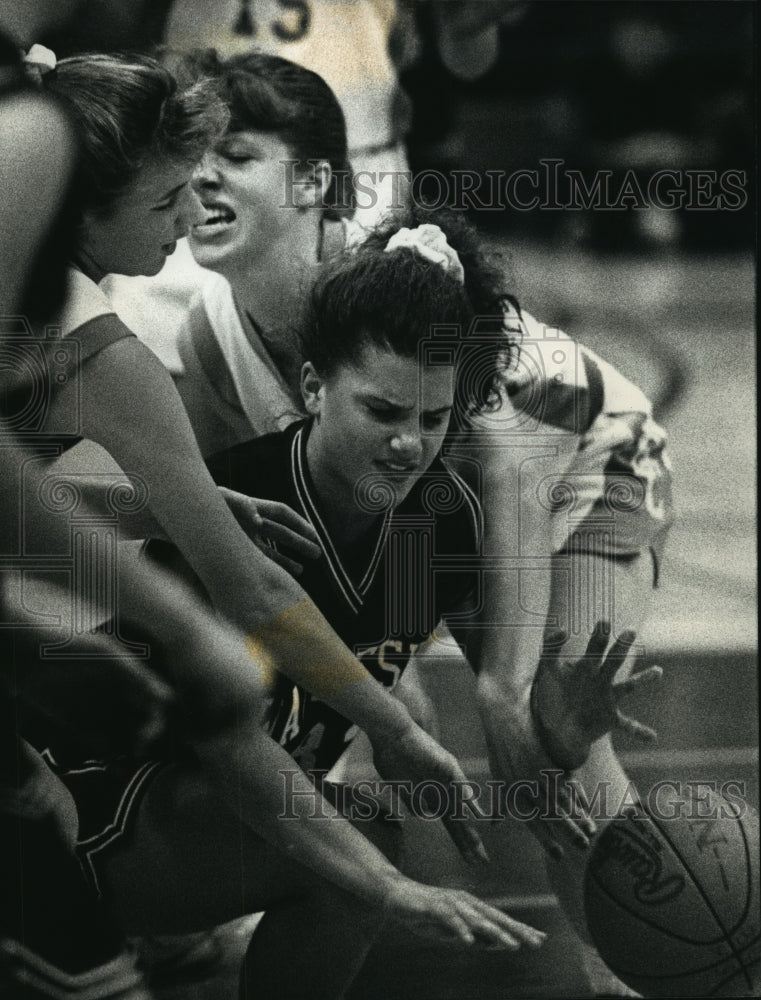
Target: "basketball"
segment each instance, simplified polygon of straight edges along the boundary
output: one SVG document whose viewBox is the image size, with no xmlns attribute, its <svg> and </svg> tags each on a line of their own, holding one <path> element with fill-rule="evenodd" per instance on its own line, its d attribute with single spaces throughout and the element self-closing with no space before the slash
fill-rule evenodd
<svg viewBox="0 0 761 1000">
<path fill-rule="evenodd" d="M 611 822 L 598 837 L 591 852 L 585 876 L 585 908 L 590 933 L 604 961 L 622 981 L 644 996 L 671 997 L 756 996 L 759 982 L 761 919 L 759 895 L 759 816 L 737 797 L 730 802 L 704 785 L 692 784 L 690 794 L 677 796 L 670 783 L 649 798 L 648 809 L 636 808 Z"/>
</svg>

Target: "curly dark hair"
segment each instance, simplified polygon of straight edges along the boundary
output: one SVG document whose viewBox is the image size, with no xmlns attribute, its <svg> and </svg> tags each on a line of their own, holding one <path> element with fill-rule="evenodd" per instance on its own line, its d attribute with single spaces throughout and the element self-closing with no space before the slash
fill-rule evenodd
<svg viewBox="0 0 761 1000">
<path fill-rule="evenodd" d="M 455 423 L 466 424 L 470 415 L 501 406 L 505 375 L 515 361 L 521 334 L 505 321 L 505 304 L 518 308 L 509 256 L 504 251 L 488 249 L 475 227 L 460 212 L 417 205 L 389 215 L 367 235 L 360 250 L 355 255 L 355 264 L 340 263 L 339 270 L 348 269 L 349 277 L 341 278 L 344 285 L 358 282 L 349 307 L 358 318 L 371 308 L 379 328 L 409 326 L 409 336 L 416 345 L 423 336 L 430 336 L 431 327 L 452 324 L 458 325 Z M 412 229 L 424 224 L 438 225 L 459 257 L 464 269 L 464 287 L 460 285 L 463 308 L 458 314 L 452 309 L 450 299 L 438 283 L 452 284 L 452 276 L 411 252 L 403 255 L 419 262 L 413 271 L 411 263 L 407 283 L 388 278 L 396 267 L 387 259 L 398 255 L 384 253 L 388 240 L 403 227 Z M 318 299 L 316 311 L 323 310 L 323 317 L 317 330 L 311 334 L 331 338 L 326 326 L 332 316 L 318 300 L 325 294 L 319 282 L 315 292 Z M 344 317 L 341 327 L 347 337 L 351 326 Z M 361 328 L 365 332 L 367 325 L 354 322 L 354 337 Z M 328 309 L 335 308 L 328 294 Z M 389 337 L 388 346 L 398 349 Z M 371 266 L 365 261 L 377 261 Z"/>
<path fill-rule="evenodd" d="M 366 237 L 363 243 L 368 246 L 385 246 L 391 236 L 404 226 L 412 229 L 424 224 L 435 224 L 442 230 L 452 248 L 456 250 L 465 271 L 465 286 L 474 308 L 480 315 L 496 317 L 501 313 L 501 303 L 504 298 L 514 300 L 514 282 L 509 254 L 503 251 L 487 248 L 479 232 L 463 213 L 444 208 L 430 208 L 421 203 L 387 215 Z"/>
<path fill-rule="evenodd" d="M 407 247 L 388 253 L 376 246 L 368 245 L 340 255 L 327 266 L 315 284 L 311 298 L 311 310 L 303 337 L 304 356 L 324 375 L 330 375 L 343 363 L 356 363 L 364 346 L 368 342 L 406 357 L 417 357 L 421 343 L 431 339 L 433 328 L 444 325 L 462 328 L 469 326 L 473 309 L 464 287 L 451 273 Z"/>
<path fill-rule="evenodd" d="M 452 349 L 456 367 L 456 392 L 453 428 L 466 423 L 469 416 L 500 405 L 505 375 L 512 358 L 516 339 L 505 329 L 503 304 L 507 300 L 517 305 L 503 254 L 487 252 L 472 225 L 455 212 L 430 211 L 417 207 L 388 217 L 367 235 L 360 248 L 346 251 L 325 266 L 312 291 L 311 304 L 302 336 L 303 355 L 323 374 L 329 374 L 343 363 L 356 363 L 367 341 L 407 357 L 420 357 L 422 343 Z M 403 227 L 414 228 L 425 223 L 438 224 L 459 256 L 465 271 L 464 285 L 455 275 L 406 246 L 386 253 L 388 240 Z"/>
</svg>

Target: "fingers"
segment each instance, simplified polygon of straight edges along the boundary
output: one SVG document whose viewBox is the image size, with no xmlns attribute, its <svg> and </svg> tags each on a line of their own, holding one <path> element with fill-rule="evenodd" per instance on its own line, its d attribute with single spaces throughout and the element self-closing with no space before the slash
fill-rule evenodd
<svg viewBox="0 0 761 1000">
<path fill-rule="evenodd" d="M 547 854 L 554 860 L 559 860 L 565 856 L 564 843 L 578 850 L 587 850 L 590 846 L 590 839 L 596 832 L 596 826 L 591 818 L 574 800 L 571 794 L 565 786 L 554 781 L 550 783 L 545 780 L 539 794 L 535 797 L 527 793 L 517 804 L 522 810 L 527 805 L 526 814 L 527 818 L 532 811 L 536 815 L 529 820 L 531 831 Z"/>
<path fill-rule="evenodd" d="M 473 945 L 475 942 L 475 936 L 471 930 L 467 921 L 458 914 L 450 911 L 442 921 L 442 922 L 452 933 L 444 935 L 444 940 L 449 940 L 452 936 L 456 939 L 467 945 Z"/>
<path fill-rule="evenodd" d="M 656 664 L 635 674 L 626 680 L 614 685 L 613 690 L 617 698 L 621 697 L 629 693 L 634 689 L 656 683 L 662 679 L 663 671 L 661 667 Z"/>
<path fill-rule="evenodd" d="M 283 568 L 290 574 L 295 577 L 300 576 L 303 572 L 303 565 L 286 556 L 271 546 L 265 544 L 257 543 L 257 547 L 274 562 Z"/>
<path fill-rule="evenodd" d="M 495 947 L 510 950 L 516 950 L 524 945 L 534 948 L 540 947 L 546 937 L 544 933 L 518 921 L 485 902 L 467 893 L 461 893 L 458 903 L 459 914 L 467 921 L 468 928 L 478 943 L 482 943 L 489 947 Z"/>
<path fill-rule="evenodd" d="M 290 529 L 293 533 L 310 542 L 321 552 L 319 535 L 308 521 L 286 504 L 275 501 L 259 499 L 253 499 L 259 513 L 265 521 L 279 524 L 286 528 Z"/>
<path fill-rule="evenodd" d="M 532 821 L 532 831 L 552 859 L 557 860 L 565 856 L 564 841 L 577 850 L 587 851 L 590 846 L 590 838 L 597 828 L 589 829 L 586 822 L 582 825 L 582 821 L 566 813 L 552 818 L 538 818 Z"/>
<path fill-rule="evenodd" d="M 542 645 L 542 657 L 549 656 L 557 656 L 563 646 L 567 640 L 567 636 L 565 632 L 559 629 L 553 629 L 545 632 Z"/>
<path fill-rule="evenodd" d="M 626 630 L 615 640 L 602 665 L 600 675 L 602 681 L 607 685 L 612 684 L 616 674 L 625 660 L 637 635 L 632 630 Z"/>
<path fill-rule="evenodd" d="M 322 554 L 322 549 L 315 541 L 290 527 L 263 515 L 259 529 L 260 537 L 289 549 L 301 558 L 313 560 L 319 558 Z"/>
<path fill-rule="evenodd" d="M 490 859 L 482 840 L 474 825 L 473 821 L 461 818 L 455 819 L 444 815 L 442 821 L 448 833 L 464 860 L 468 863 L 474 865 L 488 863 Z M 447 779 L 451 791 L 454 784 L 462 788 L 467 784 L 467 779 L 458 762 L 453 756 L 449 755 L 449 763 Z"/>
<path fill-rule="evenodd" d="M 542 848 L 549 857 L 556 861 L 558 861 L 565 857 L 565 851 L 561 843 L 558 835 L 557 824 L 551 824 L 540 819 L 536 819 L 530 822 L 530 829 Z"/>
<path fill-rule="evenodd" d="M 470 865 L 489 863 L 490 859 L 482 840 L 472 823 L 466 820 L 445 817 L 441 820 L 462 858 Z"/>
<path fill-rule="evenodd" d="M 258 535 L 262 520 L 258 510 L 257 503 L 252 498 L 223 486 L 219 486 L 218 489 L 236 518 L 248 534 Z"/>
<path fill-rule="evenodd" d="M 652 743 L 657 741 L 657 734 L 655 730 L 630 717 L 623 714 L 620 709 L 616 709 L 616 727 L 634 738 L 643 742 Z"/>
<path fill-rule="evenodd" d="M 567 814 L 561 817 L 562 827 L 562 831 L 575 847 L 582 850 L 588 849 L 590 845 L 590 837 L 595 833 L 595 828 L 590 829 L 589 824 L 592 822 L 586 817 L 582 820 Z"/>
<path fill-rule="evenodd" d="M 250 537 L 256 540 L 269 540 L 290 548 L 299 558 L 316 559 L 322 554 L 318 536 L 311 524 L 285 504 L 279 502 L 249 497 L 223 487 L 218 487 L 236 518 Z"/>
<path fill-rule="evenodd" d="M 585 657 L 601 661 L 607 647 L 611 631 L 611 627 L 608 621 L 601 620 L 596 623 L 585 652 Z"/>
</svg>

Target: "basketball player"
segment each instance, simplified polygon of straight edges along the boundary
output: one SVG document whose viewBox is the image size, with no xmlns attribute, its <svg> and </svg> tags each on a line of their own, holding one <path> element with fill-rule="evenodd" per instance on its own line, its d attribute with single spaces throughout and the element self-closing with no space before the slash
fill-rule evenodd
<svg viewBox="0 0 761 1000">
<path fill-rule="evenodd" d="M 193 154 L 218 119 L 203 87 L 177 92 L 172 76 L 153 60 L 106 56 L 84 56 L 60 62 L 48 88 L 67 101 L 84 137 L 80 168 L 84 223 L 80 228 L 75 267 L 70 268 L 71 294 L 59 321 L 66 335 L 76 334 L 88 363 L 56 395 L 48 417 L 52 430 L 65 415 L 73 392 L 82 391 L 82 434 L 106 448 L 119 463 L 148 483 L 150 512 L 166 536 L 179 544 L 226 616 L 250 632 L 253 652 L 275 643 L 288 670 L 313 672 L 306 686 L 316 683 L 325 698 L 349 707 L 387 744 L 390 730 L 409 728 L 409 716 L 395 700 L 381 695 L 369 677 L 328 629 L 312 648 L 320 663 L 333 662 L 340 673 L 328 681 L 305 660 L 296 637 L 325 627 L 319 615 L 288 576 L 266 559 L 232 516 L 203 465 L 182 406 L 169 377 L 154 357 L 117 318 L 96 283 L 109 269 L 127 273 L 157 273 L 189 221 L 202 215 L 188 186 Z M 416 768 L 426 759 L 437 770 L 444 761 L 431 761 L 432 743 L 394 743 L 388 750 L 422 755 L 412 767 Z M 476 846 L 473 830 L 453 829 L 466 853 Z M 102 129 L 103 110 L 108 110 L 119 128 Z M 459 777 L 458 765 L 448 756 L 446 765 Z M 180 145 L 161 154 L 162 144 L 174 141 Z M 157 159 L 135 163 L 137 152 Z M 165 135 L 156 135 L 156 114 Z M 412 742 L 425 736 L 416 730 Z"/>
<path fill-rule="evenodd" d="M 106 445 L 121 462 L 147 480 L 152 513 L 171 537 L 176 531 L 211 556 L 205 585 L 218 594 L 229 618 L 238 617 L 229 600 L 246 616 L 263 614 L 245 643 L 233 627 L 212 656 L 205 642 L 189 633 L 197 648 L 171 677 L 191 722 L 221 695 L 241 696 L 225 731 L 195 735 L 191 757 L 161 771 L 128 761 L 125 787 L 97 835 L 86 838 L 101 860 L 103 848 L 133 831 L 123 824 L 151 777 L 152 803 L 166 822 L 168 803 L 174 824 L 182 801 L 188 835 L 198 846 L 200 809 L 227 830 L 227 880 L 211 865 L 208 878 L 177 881 L 181 895 L 163 894 L 164 906 L 141 911 L 140 929 L 182 930 L 188 920 L 200 928 L 264 906 L 268 912 L 253 945 L 260 995 L 282 996 L 282 961 L 288 969 L 287 996 L 316 995 L 312 976 L 317 960 L 324 966 L 319 979 L 326 996 L 337 996 L 353 978 L 355 964 L 335 962 L 335 951 L 346 952 L 346 934 L 354 943 L 356 964 L 389 914 L 438 937 L 482 940 L 507 947 L 539 942 L 540 936 L 467 895 L 432 889 L 406 880 L 347 823 L 312 824 L 302 802 L 296 824 L 278 823 L 281 793 L 278 770 L 291 758 L 259 729 L 261 671 L 266 678 L 280 658 L 317 694 L 375 733 L 380 767 L 390 774 L 439 775 L 446 783 L 463 775 L 455 760 L 416 727 L 402 707 L 382 691 L 334 635 L 300 589 L 268 562 L 235 523 L 200 459 L 169 376 L 111 312 L 96 283 L 112 267 L 127 273 L 157 272 L 196 208 L 188 184 L 194 155 L 218 123 L 218 105 L 201 86 L 181 91 L 167 71 L 151 60 L 96 55 L 61 61 L 46 88 L 69 106 L 83 141 L 76 191 L 84 203 L 70 279 L 70 295 L 59 321 L 65 336 L 76 336 L 85 359 L 53 398 L 48 417 L 51 430 L 58 431 L 73 391 L 82 390 L 81 433 Z M 192 851 L 182 854 L 163 826 L 162 851 L 143 872 L 151 878 L 191 859 Z M 247 830 L 250 871 L 256 874 L 243 902 L 234 892 L 242 829 Z M 453 836 L 471 858 L 482 853 L 476 832 L 450 823 Z M 214 669 L 215 656 L 228 649 L 225 662 L 237 664 L 229 687 Z M 223 864 L 217 837 L 203 838 L 202 850 L 214 844 L 214 861 Z M 316 661 L 310 665 L 302 641 L 311 634 Z M 217 547 L 219 522 L 233 547 Z M 135 885 L 135 872 L 122 869 L 121 878 Z M 189 880 L 197 893 L 194 907 L 188 904 Z M 100 812 L 112 803 L 95 795 Z M 273 840 L 283 848 L 284 857 L 266 843 Z M 127 921 L 133 916 L 124 906 L 119 913 Z"/>
<path fill-rule="evenodd" d="M 209 463 L 217 482 L 245 493 L 261 492 L 294 507 L 310 520 L 321 538 L 325 559 L 305 567 L 303 582 L 342 637 L 381 683 L 393 688 L 416 648 L 428 638 L 443 615 L 457 613 L 451 628 L 466 646 L 462 624 L 477 595 L 482 513 L 474 492 L 439 456 L 454 410 L 454 367 L 435 361 L 443 346 L 429 335 L 437 320 L 468 328 L 471 317 L 461 263 L 436 226 L 424 225 L 417 229 L 397 231 L 383 248 L 375 240 L 335 264 L 320 278 L 313 294 L 314 315 L 305 336 L 301 389 L 308 417 L 282 432 L 239 445 L 214 457 Z M 330 769 L 357 731 L 347 720 L 285 681 L 273 712 L 273 731 L 304 768 Z M 503 344 L 494 339 L 489 360 L 480 352 L 485 378 L 479 387 L 481 407 L 499 390 Z M 591 744 L 608 725 L 595 718 L 577 738 Z M 609 654 L 619 665 L 633 637 L 627 634 Z M 615 689 L 617 696 L 658 673 L 653 670 Z M 599 628 L 588 652 L 602 654 Z M 577 671 L 577 681 L 592 691 L 593 681 Z M 555 732 L 559 720 L 544 718 L 542 723 Z M 467 338 L 458 345 L 463 353 L 468 351 Z"/>
<path fill-rule="evenodd" d="M 31 620 L 19 587 L 19 574 L 10 568 L 21 539 L 34 532 L 33 516 L 21 504 L 22 484 L 45 466 L 45 449 L 36 454 L 26 421 L 45 386 L 28 386 L 25 378 L 35 367 L 34 347 L 17 334 L 26 317 L 45 320 L 59 304 L 63 291 L 64 263 L 73 242 L 64 203 L 77 149 L 73 129 L 62 109 L 30 83 L 29 73 L 39 72 L 35 58 L 46 59 L 46 52 L 38 45 L 25 65 L 21 57 L 39 33 L 69 18 L 77 4 L 40 3 L 23 8 L 0 2 L 0 171 L 3 189 L 0 210 L 0 511 L 0 793 L 0 994 L 32 1000 L 87 994 L 96 1000 L 119 996 L 127 1000 L 149 1000 L 118 923 L 94 900 L 72 850 L 72 809 L 67 794 L 22 735 L 16 695 L 23 694 L 46 713 L 49 725 L 77 724 L 83 696 L 94 706 L 113 708 L 113 694 L 89 689 L 90 665 L 72 664 L 65 685 L 60 672 L 41 686 L 33 648 L 44 640 L 39 618 Z M 105 638 L 86 636 L 82 642 L 90 655 L 115 656 L 101 673 L 136 711 L 128 725 L 112 735 L 133 747 L 150 731 L 160 730 L 167 692 L 165 686 L 140 665 L 118 656 Z M 45 542 L 37 532 L 35 552 L 46 552 Z M 26 430 L 26 449 L 17 436 Z"/>
<path fill-rule="evenodd" d="M 398 13 L 396 0 L 311 2 L 283 3 L 278 0 L 220 0 L 208 4 L 192 0 L 172 0 L 162 40 L 170 52 L 186 53 L 207 47 L 214 48 L 223 59 L 250 52 L 253 47 L 287 59 L 321 75 L 334 90 L 346 118 L 350 159 L 358 185 L 354 190 L 354 215 L 359 224 L 371 227 L 399 198 L 409 172 L 404 146 L 406 115 L 399 114 L 403 100 L 390 45 Z M 346 178 L 351 193 L 351 177 Z"/>
</svg>

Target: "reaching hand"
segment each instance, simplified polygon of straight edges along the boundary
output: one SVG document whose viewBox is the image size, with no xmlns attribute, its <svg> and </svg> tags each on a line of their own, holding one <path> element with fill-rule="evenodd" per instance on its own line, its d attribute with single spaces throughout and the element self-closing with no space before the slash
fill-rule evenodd
<svg viewBox="0 0 761 1000">
<path fill-rule="evenodd" d="M 657 738 L 655 731 L 623 713 L 619 703 L 624 696 L 635 689 L 660 679 L 663 670 L 657 666 L 652 666 L 619 683 L 614 683 L 616 674 L 624 662 L 635 639 L 634 632 L 625 631 L 615 641 L 606 656 L 610 627 L 608 623 L 600 621 L 596 625 L 584 655 L 576 661 L 566 660 L 562 657 L 562 637 L 554 634 L 547 637 L 534 682 L 532 697 L 532 713 L 540 742 L 555 764 L 566 770 L 573 770 L 584 764 L 593 742 L 609 731 L 618 728 L 641 740 L 652 742 Z"/>
<path fill-rule="evenodd" d="M 565 781 L 566 776 L 551 759 L 538 740 L 530 714 L 528 692 L 524 700 L 516 697 L 507 697 L 499 685 L 485 676 L 479 683 L 478 698 L 486 736 L 491 774 L 506 784 L 505 807 L 508 814 L 526 823 L 545 851 L 556 860 L 563 856 L 568 845 L 581 850 L 589 848 L 591 836 L 597 831 L 595 825 L 574 796 L 573 790 Z"/>
<path fill-rule="evenodd" d="M 300 563 L 276 550 L 268 543 L 272 542 L 284 546 L 301 559 L 316 560 L 322 553 L 318 536 L 310 524 L 287 505 L 276 501 L 253 498 L 223 487 L 218 487 L 231 511 L 242 528 L 266 555 L 293 575 L 300 575 L 304 569 Z"/>
<path fill-rule="evenodd" d="M 518 950 L 523 944 L 535 948 L 540 946 L 546 937 L 544 933 L 514 919 L 467 892 L 428 886 L 404 878 L 396 885 L 387 898 L 387 910 L 391 918 L 405 925 L 419 935 L 438 942 L 458 941 L 467 945 L 476 945 L 496 949 Z"/>
<path fill-rule="evenodd" d="M 381 742 L 378 738 L 373 743 L 374 764 L 382 778 L 387 780 L 411 782 L 412 786 L 426 782 L 435 783 L 439 787 L 446 789 L 451 804 L 456 803 L 457 787 L 461 789 L 467 784 L 467 779 L 455 757 L 444 749 L 414 722 L 404 732 L 392 734 Z M 488 862 L 489 857 L 471 819 L 453 817 L 449 808 L 442 821 L 460 853 L 468 863 Z M 440 806 L 438 796 L 432 784 L 422 795 L 423 804 L 433 812 Z M 402 798 L 409 801 L 409 794 L 400 786 Z"/>
</svg>

